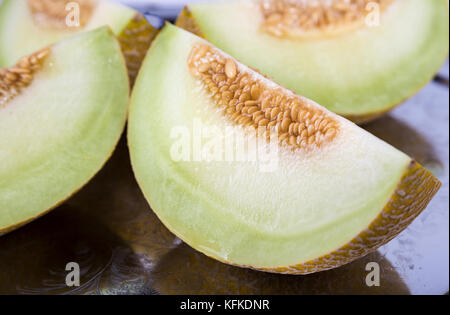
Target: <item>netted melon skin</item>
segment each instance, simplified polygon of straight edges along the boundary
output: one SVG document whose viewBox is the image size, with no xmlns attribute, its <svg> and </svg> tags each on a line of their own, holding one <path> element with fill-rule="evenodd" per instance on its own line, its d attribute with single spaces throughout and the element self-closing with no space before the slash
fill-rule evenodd
<svg viewBox="0 0 450 315">
<path fill-rule="evenodd" d="M 427 206 L 442 185 L 440 181 L 433 176 L 434 175 L 417 162 L 412 161 L 407 171 L 398 185 L 396 190 L 382 211 L 366 230 L 362 232 L 345 245 L 331 253 L 304 263 L 290 266 L 273 268 L 258 268 L 253 266 L 232 264 L 234 263 L 222 260 L 216 257 L 210 257 L 225 263 L 239 267 L 248 268 L 260 271 L 272 273 L 296 275 L 305 275 L 332 269 L 345 265 L 374 251 L 394 238 L 411 224 L 414 220 Z"/>
<path fill-rule="evenodd" d="M 200 37 L 204 38 L 204 36 L 199 26 L 192 15 L 192 13 L 190 12 L 188 7 L 184 7 L 183 9 L 177 18 L 175 25 L 187 30 L 191 32 Z"/>
<path fill-rule="evenodd" d="M 201 29 L 197 23 L 192 15 L 192 14 L 187 6 L 185 6 L 177 18 L 175 25 L 185 29 L 193 33 L 198 36 L 204 38 L 204 36 L 202 33 Z"/>
<path fill-rule="evenodd" d="M 127 66 L 131 86 L 133 85 L 145 56 L 152 42 L 158 33 L 159 30 L 150 25 L 143 15 L 137 12 L 122 32 L 118 37 L 119 42 L 124 55 Z"/>
</svg>

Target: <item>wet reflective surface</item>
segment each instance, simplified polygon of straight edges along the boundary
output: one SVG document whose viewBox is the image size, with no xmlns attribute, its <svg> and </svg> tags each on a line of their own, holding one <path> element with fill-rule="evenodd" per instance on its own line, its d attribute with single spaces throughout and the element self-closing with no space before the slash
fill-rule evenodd
<svg viewBox="0 0 450 315">
<path fill-rule="evenodd" d="M 410 155 L 434 172 L 444 185 L 427 209 L 410 227 L 390 243 L 364 258 L 337 269 L 306 276 L 291 276 L 270 274 L 229 266 L 208 258 L 190 248 L 174 236 L 162 225 L 146 203 L 132 175 L 126 144 L 124 139 L 107 165 L 89 184 L 66 203 L 49 214 L 14 232 L 0 238 L 0 294 L 69 294 L 257 294 L 442 294 L 448 292 L 449 274 L 449 218 L 448 214 L 449 198 L 449 97 L 448 86 L 432 82 L 417 95 L 385 117 L 367 125 L 366 129 Z M 81 268 L 81 287 L 71 289 L 65 285 L 66 264 L 70 262 L 78 262 Z M 365 269 L 367 262 L 378 262 L 381 270 L 381 286 L 369 287 L 364 283 L 367 273 Z"/>
</svg>

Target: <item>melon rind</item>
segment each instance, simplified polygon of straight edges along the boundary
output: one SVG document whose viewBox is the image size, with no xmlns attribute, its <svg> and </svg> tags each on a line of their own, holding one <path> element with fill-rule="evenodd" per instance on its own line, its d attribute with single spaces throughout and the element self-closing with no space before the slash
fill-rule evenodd
<svg viewBox="0 0 450 315">
<path fill-rule="evenodd" d="M 126 26 L 124 30 L 121 31 L 118 37 L 126 62 L 131 86 L 133 85 L 140 68 L 140 67 L 149 47 L 159 31 L 159 30 L 150 25 L 143 15 L 137 12 L 136 13 Z"/>
</svg>

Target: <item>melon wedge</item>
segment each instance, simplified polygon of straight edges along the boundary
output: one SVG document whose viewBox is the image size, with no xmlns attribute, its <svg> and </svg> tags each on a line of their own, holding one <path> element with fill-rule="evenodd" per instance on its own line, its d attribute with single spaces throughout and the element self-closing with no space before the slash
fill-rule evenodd
<svg viewBox="0 0 450 315">
<path fill-rule="evenodd" d="M 239 60 L 269 76 L 278 83 L 317 102 L 332 111 L 359 123 L 364 123 L 380 116 L 412 95 L 433 78 L 447 56 L 449 44 L 449 19 L 448 0 L 406 0 L 320 1 L 313 3 L 355 3 L 364 4 L 357 13 L 360 18 L 351 23 L 345 23 L 338 18 L 346 15 L 339 12 L 331 11 L 338 22 L 305 28 L 297 26 L 313 19 L 315 13 L 304 8 L 298 14 L 288 14 L 288 9 L 271 9 L 270 5 L 292 3 L 296 1 L 284 0 L 240 0 L 189 4 L 179 17 L 177 25 L 196 33 Z M 323 9 L 318 16 L 323 19 L 330 14 L 330 10 Z M 379 11 L 379 20 L 374 18 Z"/>
<path fill-rule="evenodd" d="M 151 42 L 157 32 L 140 13 L 130 8 L 108 1 L 92 0 L 6 0 L 0 6 L 0 66 L 12 66 L 20 58 L 30 54 L 46 46 L 78 33 L 95 29 L 101 26 L 108 25 L 119 39 L 126 58 L 130 78 L 133 82 L 142 61 Z M 79 13 L 77 20 L 75 17 L 76 9 Z M 79 10 L 74 8 L 74 4 L 78 4 Z"/>
<path fill-rule="evenodd" d="M 226 263 L 265 271 L 298 274 L 311 273 L 339 266 L 371 252 L 397 235 L 422 211 L 441 185 L 436 178 L 411 158 L 350 122 L 308 99 L 296 95 L 242 64 L 201 38 L 168 24 L 159 34 L 149 51 L 135 85 L 130 106 L 128 138 L 132 164 L 138 183 L 152 208 L 164 224 L 187 244 L 209 256 Z"/>
<path fill-rule="evenodd" d="M 0 236 L 40 216 L 64 201 L 89 181 L 103 165 L 112 153 L 124 128 L 127 114 L 129 86 L 125 63 L 119 44 L 114 35 L 107 27 L 76 36 L 39 51 L 29 57 L 22 58 L 15 67 L 0 69 Z"/>
</svg>

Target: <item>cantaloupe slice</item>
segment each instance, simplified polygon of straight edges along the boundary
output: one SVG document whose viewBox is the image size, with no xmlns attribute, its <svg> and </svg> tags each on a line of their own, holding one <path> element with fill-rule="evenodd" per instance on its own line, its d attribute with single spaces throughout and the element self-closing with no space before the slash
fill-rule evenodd
<svg viewBox="0 0 450 315">
<path fill-rule="evenodd" d="M 143 58 L 153 38 L 157 34 L 157 30 L 152 27 L 141 14 L 134 10 L 116 3 L 102 0 L 5 0 L 0 6 L 0 66 L 11 66 L 20 58 L 30 54 L 46 46 L 78 33 L 94 29 L 107 24 L 118 37 L 125 55 L 131 81 L 133 81 L 140 67 Z M 78 3 L 78 7 L 73 6 Z"/>
<path fill-rule="evenodd" d="M 175 26 L 167 25 L 156 39 L 149 51 L 137 80 L 131 101 L 128 135 L 132 164 L 138 183 L 154 211 L 166 226 L 189 245 L 211 257 L 227 263 L 266 271 L 299 274 L 315 272 L 339 266 L 371 252 L 397 235 L 422 211 L 441 185 L 436 178 L 411 158 L 348 121 L 305 97 L 296 95 L 242 64 L 204 40 Z"/>
<path fill-rule="evenodd" d="M 447 0 L 424 1 L 420 0 L 321 0 L 317 1 L 289 0 L 220 0 L 214 2 L 189 4 L 179 18 L 176 24 L 204 37 L 213 44 L 250 66 L 273 78 L 276 82 L 319 103 L 334 112 L 361 123 L 371 120 L 388 111 L 415 93 L 433 77 L 447 56 L 449 43 L 449 13 Z"/>
<path fill-rule="evenodd" d="M 99 29 L 73 37 L 23 58 L 13 67 L 0 69 L 0 235 L 10 231 L 45 213 L 69 197 L 87 182 L 104 164 L 112 152 L 124 128 L 127 113 L 129 86 L 125 63 L 119 44 L 114 35 L 106 26 Z"/>
</svg>

